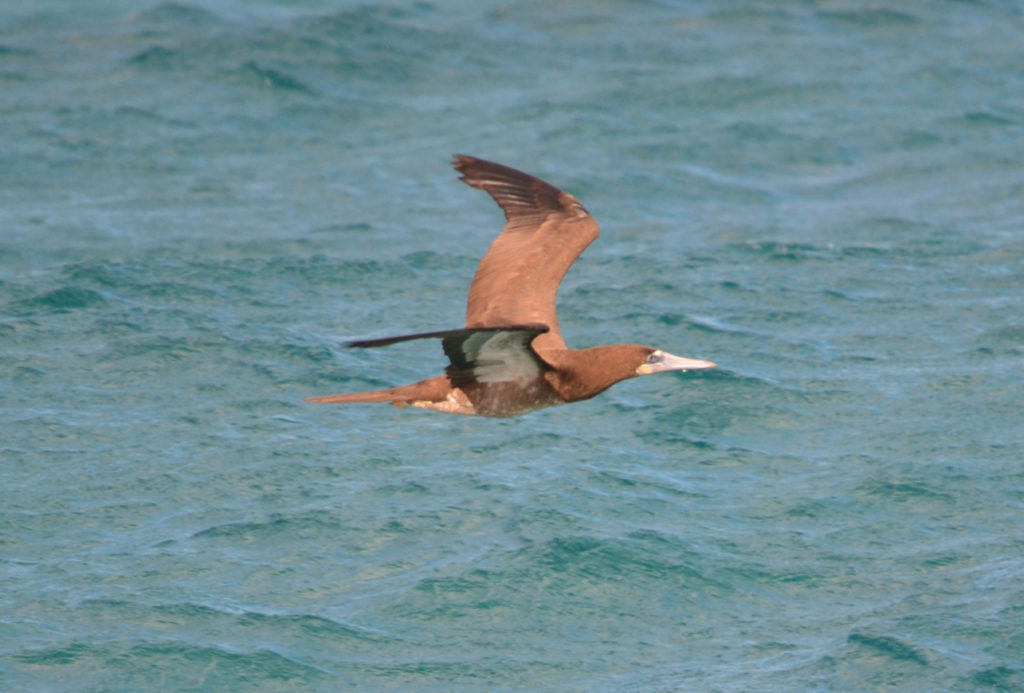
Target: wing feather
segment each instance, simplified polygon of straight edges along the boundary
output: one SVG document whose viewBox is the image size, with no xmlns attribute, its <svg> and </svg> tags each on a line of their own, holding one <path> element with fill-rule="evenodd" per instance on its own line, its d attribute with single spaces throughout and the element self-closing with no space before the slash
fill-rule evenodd
<svg viewBox="0 0 1024 693">
<path fill-rule="evenodd" d="M 374 339 L 350 341 L 347 346 L 365 348 L 385 346 L 405 341 L 433 338 L 439 338 L 450 363 L 445 371 L 453 386 L 462 386 L 472 381 L 485 383 L 506 382 L 534 378 L 549 367 L 532 348 L 532 341 L 549 331 L 548 325 L 528 324 L 472 328 L 428 332 Z"/>
<path fill-rule="evenodd" d="M 467 305 L 467 327 L 483 327 L 513 324 L 536 323 L 547 325 L 551 331 L 538 337 L 534 349 L 565 349 L 557 321 L 556 298 L 559 285 L 572 263 L 599 234 L 598 224 L 576 198 L 541 180 L 506 166 L 464 155 L 455 155 L 453 163 L 466 184 L 487 191 L 505 213 L 507 223 L 480 262 L 470 290 Z"/>
</svg>

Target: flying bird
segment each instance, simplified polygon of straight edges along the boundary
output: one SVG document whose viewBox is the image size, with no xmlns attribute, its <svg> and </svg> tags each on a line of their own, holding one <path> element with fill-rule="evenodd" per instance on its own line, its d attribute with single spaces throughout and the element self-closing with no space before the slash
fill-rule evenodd
<svg viewBox="0 0 1024 693">
<path fill-rule="evenodd" d="M 456 414 L 501 417 L 517 416 L 540 408 L 588 399 L 624 379 L 667 371 L 685 371 L 716 367 L 711 361 L 679 357 L 649 346 L 622 344 L 570 350 L 563 341 L 556 314 L 556 292 L 570 265 L 599 234 L 599 225 L 575 197 L 513 168 L 469 156 L 455 155 L 453 164 L 466 184 L 487 191 L 505 213 L 506 224 L 481 260 L 469 290 L 465 328 L 348 342 L 349 347 L 378 347 L 416 339 L 439 339 L 449 362 L 443 375 L 395 388 L 309 398 L 312 402 L 337 403 L 388 402 Z"/>
</svg>

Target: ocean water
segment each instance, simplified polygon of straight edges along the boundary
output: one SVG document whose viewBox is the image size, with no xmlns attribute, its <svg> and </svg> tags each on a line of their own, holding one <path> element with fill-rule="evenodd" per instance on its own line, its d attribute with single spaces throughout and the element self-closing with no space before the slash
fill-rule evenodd
<svg viewBox="0 0 1024 693">
<path fill-rule="evenodd" d="M 481 691 L 1024 691 L 1024 8 L 998 0 L 885 3 L 820 1 L 490 0 L 421 2 L 44 0 L 0 5 L 0 690 L 18 691 Z M 342 349 L 344 339 L 459 327 L 474 267 L 503 222 L 488 196 L 461 184 L 447 162 L 455 151 L 493 159 L 541 176 L 577 196 L 602 225 L 602 234 L 568 274 L 559 298 L 563 333 L 574 347 L 633 340 L 720 363 L 718 370 L 626 381 L 593 400 L 504 420 L 464 418 L 384 405 L 335 407 L 302 402 L 308 396 L 401 384 L 441 372 L 441 347 L 424 341 L 367 351 Z"/>
</svg>

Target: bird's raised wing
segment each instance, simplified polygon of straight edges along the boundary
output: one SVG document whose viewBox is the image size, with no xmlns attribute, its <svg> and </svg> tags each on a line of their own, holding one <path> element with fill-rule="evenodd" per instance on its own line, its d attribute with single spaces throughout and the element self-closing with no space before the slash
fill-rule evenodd
<svg viewBox="0 0 1024 693">
<path fill-rule="evenodd" d="M 453 164 L 466 184 L 487 191 L 505 213 L 507 223 L 480 262 L 469 292 L 466 320 L 467 328 L 533 323 L 547 325 L 551 330 L 535 338 L 534 349 L 565 349 L 557 321 L 556 296 L 560 284 L 569 267 L 586 247 L 599 235 L 598 224 L 576 198 L 539 179 L 503 165 L 463 155 L 455 155 Z"/>
</svg>

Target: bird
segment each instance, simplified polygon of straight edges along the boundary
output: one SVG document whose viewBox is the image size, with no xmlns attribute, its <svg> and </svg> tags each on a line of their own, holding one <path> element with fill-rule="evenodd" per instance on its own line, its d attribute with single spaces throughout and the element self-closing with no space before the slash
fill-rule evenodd
<svg viewBox="0 0 1024 693">
<path fill-rule="evenodd" d="M 515 168 L 471 156 L 455 154 L 452 163 L 466 185 L 486 191 L 505 213 L 506 223 L 481 260 L 469 289 L 465 327 L 390 337 L 349 341 L 346 346 L 358 348 L 381 347 L 410 340 L 439 339 L 449 362 L 444 374 L 406 385 L 379 390 L 313 397 L 306 401 L 325 403 L 357 403 L 384 402 L 455 414 L 494 417 L 513 417 L 546 407 L 590 399 L 618 382 L 637 376 L 672 371 L 690 371 L 716 367 L 712 361 L 680 357 L 652 347 L 636 344 L 618 344 L 579 349 L 568 348 L 563 339 L 556 314 L 556 296 L 560 283 L 574 261 L 599 235 L 598 223 L 574 196 Z"/>
</svg>

